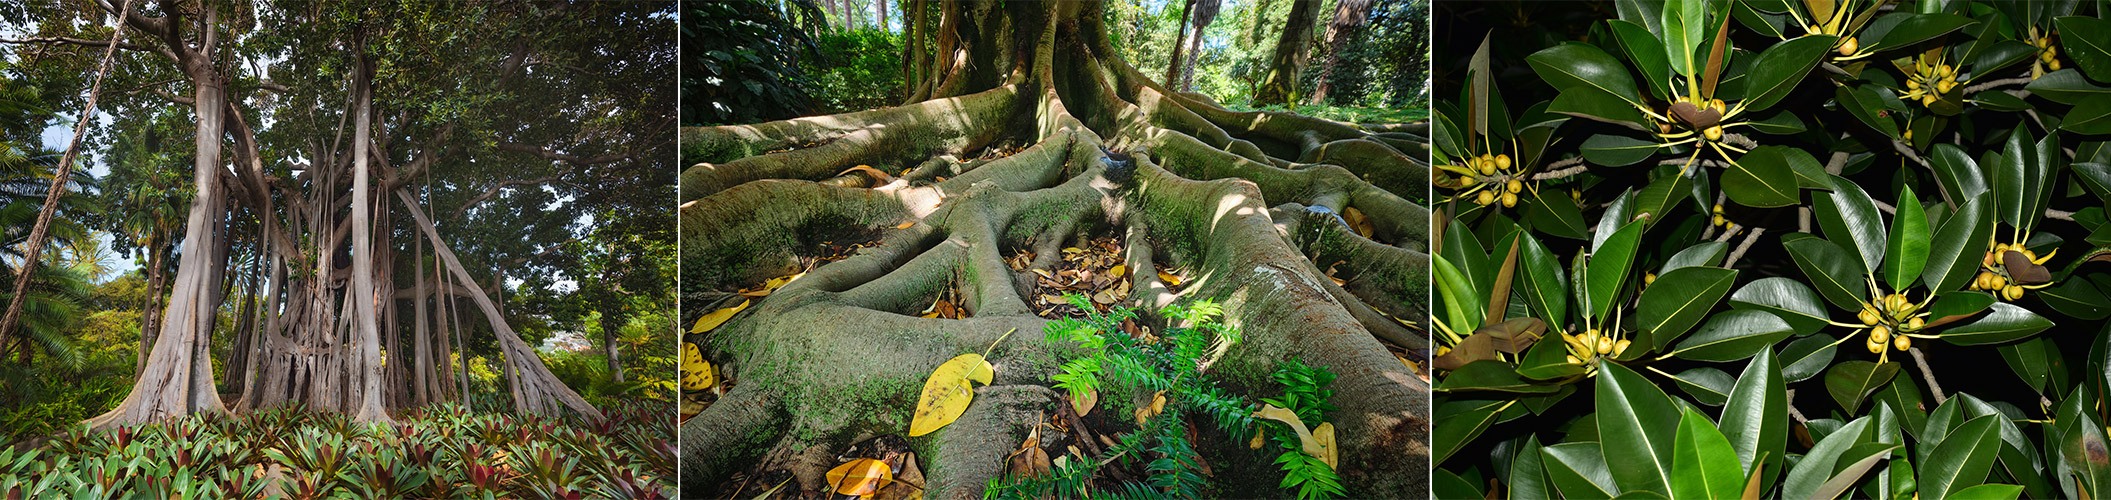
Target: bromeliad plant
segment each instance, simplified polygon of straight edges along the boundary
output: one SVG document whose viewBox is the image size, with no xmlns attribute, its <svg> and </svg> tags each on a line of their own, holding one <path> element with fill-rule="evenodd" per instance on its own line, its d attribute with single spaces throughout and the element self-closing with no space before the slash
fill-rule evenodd
<svg viewBox="0 0 2111 500">
<path fill-rule="evenodd" d="M 1524 4 L 1517 15 L 1558 17 L 1598 11 L 1615 18 L 1586 23 L 1523 23 L 1552 31 L 1488 39 L 1437 87 L 1458 100 L 1435 103 L 1436 186 L 1450 197 L 1438 213 L 1432 246 L 1435 280 L 1436 496 L 1752 498 L 2101 498 L 2111 494 L 2111 461 L 2103 460 L 2111 331 L 2079 327 L 2111 317 L 2111 164 L 2111 22 L 2102 2 L 1668 0 L 1607 4 L 1596 10 Z"/>
</svg>

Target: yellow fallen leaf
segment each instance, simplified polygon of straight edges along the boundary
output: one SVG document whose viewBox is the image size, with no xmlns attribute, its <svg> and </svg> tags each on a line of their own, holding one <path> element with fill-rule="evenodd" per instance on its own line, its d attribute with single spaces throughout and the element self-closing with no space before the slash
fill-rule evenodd
<svg viewBox="0 0 2111 500">
<path fill-rule="evenodd" d="M 1299 438 L 1301 447 L 1306 454 L 1323 459 L 1325 451 L 1319 444 L 1312 433 L 1304 424 L 1295 413 L 1290 410 L 1270 404 L 1264 404 L 1264 408 L 1256 412 L 1253 416 L 1279 421 L 1289 425 Z"/>
<path fill-rule="evenodd" d="M 892 480 L 892 469 L 886 463 L 870 458 L 861 458 L 840 465 L 827 473 L 826 477 L 834 492 L 838 494 L 858 496 L 867 496 L 876 493 L 881 486 Z"/>
<path fill-rule="evenodd" d="M 897 229 L 906 229 L 916 224 L 917 220 L 908 220 L 894 227 Z"/>
<path fill-rule="evenodd" d="M 1263 428 L 1256 428 L 1256 433 L 1249 443 L 1249 448 L 1255 450 L 1260 449 L 1264 444 L 1264 437 L 1265 433 Z"/>
<path fill-rule="evenodd" d="M 769 280 L 758 290 L 740 293 L 740 295 L 752 297 L 761 297 L 768 296 L 776 290 L 803 276 L 805 272 L 791 275 L 775 278 Z"/>
<path fill-rule="evenodd" d="M 1313 440 L 1317 442 L 1324 452 L 1319 457 L 1332 469 L 1338 469 L 1338 451 L 1336 444 L 1335 427 L 1329 422 L 1324 422 L 1313 430 Z"/>
<path fill-rule="evenodd" d="M 1109 269 L 1108 274 L 1117 277 L 1123 276 L 1125 274 L 1126 268 L 1125 264 L 1118 264 Z"/>
<path fill-rule="evenodd" d="M 939 365 L 927 380 L 915 409 L 908 437 L 916 437 L 928 434 L 957 420 L 966 410 L 973 398 L 973 388 L 971 381 L 988 385 L 993 380 L 994 369 L 983 354 L 967 353 L 955 357 Z M 1014 332 L 1016 328 L 999 337 L 998 343 Z"/>
<path fill-rule="evenodd" d="M 993 367 L 981 354 L 967 353 L 958 356 L 941 364 L 927 380 L 919 399 L 908 436 L 913 437 L 925 435 L 953 422 L 963 413 L 973 399 L 972 380 L 988 385 L 993 378 Z"/>
<path fill-rule="evenodd" d="M 694 343 L 684 342 L 682 350 L 682 364 L 683 370 L 682 385 L 685 390 L 698 391 L 708 389 L 715 383 L 715 378 L 712 365 L 702 357 L 699 347 Z"/>
<path fill-rule="evenodd" d="M 890 183 L 894 180 L 893 176 L 883 171 L 874 168 L 868 165 L 858 165 L 837 173 L 838 176 L 845 175 L 854 172 L 859 172 L 864 173 L 875 180 L 879 184 L 885 184 Z"/>
<path fill-rule="evenodd" d="M 1172 286 L 1179 286 L 1181 282 L 1180 277 L 1163 271 L 1159 271 L 1158 274 L 1161 280 Z"/>
<path fill-rule="evenodd" d="M 1373 225 L 1363 213 L 1354 207 L 1347 207 L 1342 212 L 1343 219 L 1355 233 L 1366 238 L 1371 237 L 1374 232 Z"/>
<path fill-rule="evenodd" d="M 714 311 L 703 316 L 693 326 L 689 333 L 702 333 L 707 332 L 719 326 L 741 311 L 748 307 L 752 300 L 744 300 L 739 305 Z"/>
</svg>

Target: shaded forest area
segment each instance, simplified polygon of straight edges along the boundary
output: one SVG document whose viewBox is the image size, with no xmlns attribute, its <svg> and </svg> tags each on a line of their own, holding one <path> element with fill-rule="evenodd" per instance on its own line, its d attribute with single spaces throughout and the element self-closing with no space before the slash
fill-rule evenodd
<svg viewBox="0 0 2111 500">
<path fill-rule="evenodd" d="M 1012 498 L 1406 497 L 1426 495 L 1428 464 L 1428 127 L 1422 102 L 1421 62 L 1425 4 L 1357 1 L 1029 2 L 915 0 L 891 2 L 711 2 L 683 6 L 684 125 L 680 209 L 685 495 L 716 497 L 849 495 Z"/>
<path fill-rule="evenodd" d="M 665 207 L 673 185 L 675 15 L 673 3 L 219 1 L 108 0 L 0 5 L 0 278 L 8 313 L 0 323 L 0 496 L 254 497 L 260 495 L 654 497 L 673 492 L 673 221 Z"/>
</svg>

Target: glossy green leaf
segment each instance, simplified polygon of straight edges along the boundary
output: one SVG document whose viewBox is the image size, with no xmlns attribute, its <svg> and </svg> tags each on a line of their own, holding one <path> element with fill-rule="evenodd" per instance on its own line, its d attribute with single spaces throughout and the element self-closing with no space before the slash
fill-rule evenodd
<svg viewBox="0 0 2111 500">
<path fill-rule="evenodd" d="M 1736 160 L 1723 175 L 1723 190 L 1733 202 L 1752 207 L 1777 207 L 1793 205 L 1800 202 L 1800 195 L 1796 176 L 1789 163 L 1793 161 L 1817 162 L 1810 154 L 1801 150 L 1784 146 L 1762 146 Z"/>
<path fill-rule="evenodd" d="M 1810 35 L 1791 39 L 1771 46 L 1759 54 L 1747 74 L 1750 79 L 1743 100 L 1739 105 L 1745 107 L 1747 112 L 1762 111 L 1771 108 L 1790 92 L 1831 49 L 1837 37 L 1826 35 Z"/>
<path fill-rule="evenodd" d="M 1532 201 L 1525 210 L 1525 220 L 1531 227 L 1548 235 L 1576 239 L 1587 239 L 1587 224 L 1577 201 L 1564 193 L 1551 189 L 1543 189 L 1535 191 L 1526 191 L 1525 196 L 1531 197 Z"/>
<path fill-rule="evenodd" d="M 1432 435 L 1432 452 L 1435 464 L 1440 464 L 1466 444 L 1482 433 L 1494 422 L 1495 418 L 1514 401 L 1502 401 L 1467 400 L 1447 402 L 1438 408 Z"/>
<path fill-rule="evenodd" d="M 1700 321 L 1729 291 L 1738 273 L 1734 270 L 1709 267 L 1686 267 L 1669 272 L 1661 276 L 1642 292 L 1637 313 L 1640 328 L 1648 333 L 1659 347 L 1668 345 L 1679 336 L 1684 334 Z"/>
<path fill-rule="evenodd" d="M 1660 100 L 1668 100 L 1673 93 L 1669 86 L 1671 72 L 1662 41 L 1644 25 L 1617 19 L 1607 21 L 1608 25 L 1626 58 L 1630 62 L 1640 71 L 1653 94 Z"/>
<path fill-rule="evenodd" d="M 1876 40 L 1865 40 L 1866 50 L 1886 50 L 1916 43 L 1963 28 L 1977 21 L 1967 17 L 1948 14 L 1906 14 L 1902 20 Z"/>
<path fill-rule="evenodd" d="M 1941 292 L 1964 288 L 1977 275 L 1987 243 L 1991 239 L 1994 228 L 1988 213 L 1989 203 L 1988 196 L 1982 192 L 1972 196 L 1945 220 L 1930 241 L 1926 264 L 1920 274 L 1928 289 Z"/>
<path fill-rule="evenodd" d="M 1825 375 L 1824 384 L 1828 392 L 1841 407 L 1851 414 L 1857 410 L 1868 394 L 1890 381 L 1900 368 L 1896 362 L 1887 362 L 1880 364 L 1868 361 L 1852 360 L 1836 364 Z"/>
<path fill-rule="evenodd" d="M 1828 499 L 1837 498 L 1861 479 L 1872 468 L 1902 446 L 1895 444 L 1874 442 L 1858 443 L 1841 454 L 1837 463 L 1843 464 L 1837 472 L 1818 487 L 1811 498 Z"/>
<path fill-rule="evenodd" d="M 1957 492 L 1984 482 L 1998 452 L 1999 440 L 1995 425 L 1999 415 L 1988 415 L 1971 419 L 1943 438 L 1920 466 L 1917 482 L 1922 489 L 1921 493 L 1932 498 L 1950 498 Z"/>
<path fill-rule="evenodd" d="M 1505 487 L 1509 491 L 1509 500 L 1541 500 L 1558 498 L 1554 486 L 1548 479 L 1544 466 L 1543 447 L 1535 435 L 1528 435 L 1525 442 L 1517 449 L 1510 462 L 1509 475 Z"/>
<path fill-rule="evenodd" d="M 2073 105 L 2088 97 L 2111 94 L 2111 88 L 2091 82 L 2074 69 L 2070 68 L 2045 74 L 2024 87 L 2033 95 L 2063 104 Z"/>
<path fill-rule="evenodd" d="M 1813 335 L 1792 341 L 1783 347 L 1780 356 L 1782 365 L 1781 375 L 1786 382 L 1800 382 L 1816 376 L 1829 366 L 1837 351 L 1837 346 L 1833 345 L 1836 339 L 1826 335 Z"/>
<path fill-rule="evenodd" d="M 2060 125 L 2061 130 L 2078 134 L 2093 135 L 2111 134 L 2111 96 L 2096 96 L 2082 100 L 2068 113 Z"/>
<path fill-rule="evenodd" d="M 1595 253 L 1589 256 L 1587 289 L 1592 318 L 1606 317 L 1621 297 L 1620 292 L 1630 271 L 1640 240 L 1644 224 L 1640 222 L 1632 222 L 1625 225 L 1608 237 Z"/>
<path fill-rule="evenodd" d="M 1665 45 L 1667 60 L 1670 68 L 1678 74 L 1697 79 L 1705 62 L 1696 53 L 1703 42 L 1710 27 L 1707 18 L 1708 11 L 1705 0 L 1666 0 L 1662 11 L 1661 38 Z"/>
<path fill-rule="evenodd" d="M 1760 352 L 1748 363 L 1732 388 L 1722 413 L 1719 426 L 1733 448 L 1743 468 L 1740 475 L 1747 476 L 1759 465 L 1763 484 L 1771 484 L 1780 473 L 1788 434 L 1787 404 L 1784 379 L 1771 348 Z"/>
<path fill-rule="evenodd" d="M 1954 206 L 1959 206 L 1989 189 L 1984 174 L 1974 160 L 1958 146 L 1950 144 L 1936 144 L 1931 149 L 1929 157 L 1937 182 L 1945 198 Z"/>
<path fill-rule="evenodd" d="M 1607 465 L 1598 442 L 1582 441 L 1564 443 L 1545 447 L 1541 450 L 1544 466 L 1550 481 L 1564 498 L 1612 498 L 1620 492 L 1611 470 Z"/>
<path fill-rule="evenodd" d="M 1593 87 L 1620 98 L 1632 105 L 1640 106 L 1643 101 L 1626 68 L 1621 62 L 1597 47 L 1585 43 L 1568 42 L 1541 50 L 1527 57 L 1526 61 L 1540 78 L 1557 90 L 1578 86 Z"/>
<path fill-rule="evenodd" d="M 1661 148 L 1660 143 L 1614 134 L 1598 134 L 1585 139 L 1581 146 L 1583 157 L 1592 164 L 1613 167 L 1632 165 L 1654 156 Z"/>
<path fill-rule="evenodd" d="M 1431 493 L 1435 496 L 1441 498 L 1481 498 L 1485 495 L 1474 482 L 1461 477 L 1449 470 L 1439 468 L 1433 471 L 1430 486 Z"/>
<path fill-rule="evenodd" d="M 1946 342 L 1958 345 L 1976 345 L 2006 342 L 2030 336 L 2054 326 L 2053 322 L 2027 309 L 2005 302 L 1992 303 L 1985 315 L 1940 332 L 1939 337 Z"/>
<path fill-rule="evenodd" d="M 1726 401 L 1736 381 L 1728 373 L 1709 367 L 1697 367 L 1668 376 L 1680 390 L 1691 396 L 1692 401 L 1707 406 L 1720 406 Z"/>
<path fill-rule="evenodd" d="M 1723 242 L 1707 241 L 1692 245 L 1680 251 L 1667 259 L 1659 271 L 1660 277 L 1674 270 L 1690 267 L 1715 267 L 1721 264 L 1726 255 L 1728 244 Z"/>
<path fill-rule="evenodd" d="M 1865 271 L 1872 272 L 1881 269 L 1888 237 L 1884 221 L 1873 200 L 1858 184 L 1837 176 L 1832 176 L 1833 191 L 1813 193 L 1814 210 L 1818 224 L 1823 230 L 1826 238 L 1859 256 Z"/>
<path fill-rule="evenodd" d="M 1784 246 L 1789 250 L 1791 257 L 1820 295 L 1839 308 L 1858 311 L 1867 291 L 1866 271 L 1857 257 L 1832 242 L 1822 239 L 1809 237 L 1785 241 Z"/>
<path fill-rule="evenodd" d="M 1896 121 L 1888 111 L 1887 101 L 1897 101 L 1895 94 L 1888 89 L 1873 84 L 1856 87 L 1842 86 L 1837 88 L 1835 94 L 1836 102 L 1853 116 L 1876 131 L 1894 139 L 1899 138 L 1901 132 Z"/>
<path fill-rule="evenodd" d="M 2064 482 L 2080 482 L 2092 498 L 2104 498 L 2105 493 L 2111 493 L 2111 441 L 2107 441 L 2104 428 L 2095 417 L 2089 399 L 2081 396 L 2087 392 L 2078 389 L 2062 400 L 2054 426 L 2058 429 L 2049 440 L 2056 444 L 2059 466 L 2075 476 L 2059 475 Z"/>
<path fill-rule="evenodd" d="M 1767 277 L 1750 282 L 1731 295 L 1729 301 L 1732 307 L 1763 310 L 1774 314 L 1786 322 L 1799 334 L 1810 334 L 1828 325 L 1826 309 L 1817 295 L 1802 283 L 1793 279 L 1781 277 Z"/>
<path fill-rule="evenodd" d="M 2025 487 L 2019 485 L 2005 484 L 1981 484 L 1953 492 L 1952 498 L 1982 500 L 2013 500 L 2021 497 Z"/>
<path fill-rule="evenodd" d="M 1871 422 L 1871 418 L 1863 417 L 1855 420 L 1824 436 L 1790 469 L 1780 488 L 1780 498 L 1799 499 L 1817 498 L 1822 487 L 1842 465 L 1841 457 L 1851 448 L 1866 441 L 1864 437 Z"/>
<path fill-rule="evenodd" d="M 1583 366 L 1567 362 L 1569 354 L 1565 343 L 1555 333 L 1549 333 L 1550 338 L 1537 342 L 1527 349 L 1520 359 L 1515 371 L 1517 375 L 1534 380 L 1560 380 L 1582 375 L 1584 371 Z"/>
<path fill-rule="evenodd" d="M 1729 498 L 1741 495 L 1744 487 L 1744 474 L 1738 456 L 1728 440 L 1718 431 L 1706 416 L 1687 408 L 1682 412 L 1674 445 L 1673 464 L 1677 473 L 1671 477 L 1671 496 L 1675 498 Z"/>
<path fill-rule="evenodd" d="M 1521 290 L 1531 308 L 1539 314 L 1542 320 L 1551 325 L 1558 325 L 1566 323 L 1568 308 L 1567 279 L 1561 271 L 1559 259 L 1535 238 L 1525 237 L 1520 242 L 1520 269 L 1524 277 Z"/>
<path fill-rule="evenodd" d="M 1920 279 L 1922 272 L 1929 260 L 1931 233 L 1928 221 L 1921 204 L 1911 187 L 1907 185 L 1896 202 L 1885 250 L 1883 273 L 1886 281 L 1895 290 L 1902 290 L 1910 287 Z"/>
<path fill-rule="evenodd" d="M 1640 129 L 1649 122 L 1640 111 L 1619 97 L 1593 87 L 1581 86 L 1569 88 L 1560 92 L 1548 108 L 1549 112 L 1557 113 Z"/>
<path fill-rule="evenodd" d="M 1712 315 L 1704 325 L 1677 345 L 1670 354 L 1680 358 L 1703 361 L 1732 361 L 1749 357 L 1794 333 L 1787 323 L 1769 313 L 1746 309 L 1739 309 Z"/>
<path fill-rule="evenodd" d="M 2018 377 L 2035 392 L 2042 394 L 2047 393 L 2051 367 L 2058 350 L 2049 336 L 2039 336 L 2014 343 L 1998 345 L 1997 349 L 2004 361 Z"/>
<path fill-rule="evenodd" d="M 1469 363 L 1450 373 L 1434 389 L 1440 392 L 1456 392 L 1483 391 L 1525 394 L 1547 394 L 1559 390 L 1554 386 L 1537 384 L 1526 380 L 1519 376 L 1515 368 L 1507 363 L 1496 360 L 1483 360 Z"/>
<path fill-rule="evenodd" d="M 1610 456 L 1620 457 L 1622 466 L 1611 469 L 1612 475 L 1621 491 L 1647 491 L 1668 493 L 1673 471 L 1671 463 L 1679 410 L 1661 389 L 1638 373 L 1618 364 L 1602 364 L 1596 381 L 1595 404 L 1598 413 L 1597 426 L 1604 452 Z"/>
<path fill-rule="evenodd" d="M 2054 23 L 2060 34 L 2060 46 L 2066 56 L 2074 60 L 2079 68 L 2091 78 L 2100 81 L 2111 82 L 2111 20 L 2082 16 L 2065 16 L 2054 19 Z"/>
</svg>

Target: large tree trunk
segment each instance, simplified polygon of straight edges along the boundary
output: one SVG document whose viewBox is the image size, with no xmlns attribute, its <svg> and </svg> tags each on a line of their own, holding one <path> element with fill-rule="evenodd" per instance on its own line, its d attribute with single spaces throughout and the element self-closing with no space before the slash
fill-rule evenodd
<svg viewBox="0 0 2111 500">
<path fill-rule="evenodd" d="M 1306 51 L 1320 6 L 1320 0 L 1294 0 L 1282 34 L 1275 46 L 1268 73 L 1255 98 L 1255 104 L 1287 104 L 1295 100 L 1299 85 L 1298 76 L 1304 68 L 1307 58 Z"/>
<path fill-rule="evenodd" d="M 1185 60 L 1181 62 L 1180 76 L 1177 85 L 1169 85 L 1172 89 L 1182 92 L 1191 91 L 1193 87 L 1194 67 L 1200 56 L 1205 29 L 1212 24 L 1220 9 L 1223 0 L 1197 0 L 1194 6 L 1196 10 L 1190 21 L 1194 34 L 1189 39 Z"/>
<path fill-rule="evenodd" d="M 151 231 L 146 249 L 148 257 L 147 271 L 147 302 L 141 310 L 142 325 L 134 374 L 143 373 L 155 339 L 158 335 L 162 313 L 165 309 L 165 274 L 164 270 L 166 250 L 165 232 L 158 220 Z"/>
<path fill-rule="evenodd" d="M 209 354 L 213 315 L 220 305 L 215 299 L 224 266 L 214 258 L 225 256 L 217 251 L 227 218 L 224 184 L 220 182 L 222 141 L 224 134 L 224 84 L 213 67 L 211 47 L 215 37 L 207 34 L 202 45 L 208 49 L 189 54 L 183 62 L 185 73 L 193 84 L 195 130 L 194 195 L 187 217 L 185 235 L 169 302 L 146 366 L 140 371 L 130 394 L 115 409 L 87 421 L 95 428 L 139 424 L 196 413 L 222 413 L 226 411 L 215 387 Z M 216 14 L 208 9 L 208 27 Z"/>
<path fill-rule="evenodd" d="M 1047 322 L 1027 302 L 1041 292 L 1030 269 L 1044 270 L 1081 234 L 1123 234 L 1129 248 L 1127 277 L 1137 290 L 1122 301 L 1162 329 L 1158 308 L 1183 298 L 1218 298 L 1246 338 L 1214 372 L 1252 400 L 1275 395 L 1265 374 L 1281 360 L 1296 358 L 1334 371 L 1343 482 L 1355 497 L 1426 496 L 1428 384 L 1387 351 L 1380 338 L 1425 361 L 1428 342 L 1393 319 L 1425 325 L 1428 212 L 1402 195 L 1426 190 L 1425 138 L 1417 132 L 1374 130 L 1284 113 L 1234 112 L 1172 92 L 1114 55 L 1099 2 L 947 1 L 936 34 L 936 64 L 918 77 L 921 102 L 892 108 L 758 124 L 685 129 L 681 202 L 683 325 L 706 312 L 708 298 L 794 272 L 815 239 L 837 234 L 879 235 L 876 243 L 847 258 L 812 269 L 696 341 L 734 388 L 683 425 L 683 483 L 706 490 L 771 453 L 796 453 L 818 444 L 837 451 L 866 435 L 903 433 L 929 370 L 956 354 L 981 351 L 1009 329 L 1019 330 L 990 354 L 998 372 L 958 421 L 928 437 L 912 438 L 933 498 L 973 497 L 1002 471 L 1004 458 L 1058 401 L 1045 386 L 1067 350 L 1036 335 Z M 920 319 L 916 311 L 956 286 L 970 319 Z M 861 164 L 909 170 L 890 184 L 872 187 L 862 176 L 835 177 L 842 169 Z M 1206 277 L 1172 293 L 1155 272 L 1160 261 Z M 1280 478 L 1272 467 L 1215 463 L 1219 477 Z M 1353 208 L 1368 216 L 1375 229 L 1370 238 L 1349 231 L 1334 214 Z M 1036 263 L 1015 272 L 1002 259 L 1014 249 L 1036 249 Z M 1341 261 L 1349 285 L 1337 286 L 1322 269 Z M 1133 167 L 1110 169 L 1110 150 L 1133 156 Z M 819 478 L 801 476 L 802 487 L 819 489 Z"/>
<path fill-rule="evenodd" d="M 1178 88 L 1182 69 L 1186 60 L 1185 54 L 1188 43 L 1188 30 L 1197 0 L 1186 0 L 1183 5 L 1182 15 L 1180 21 L 1180 28 L 1176 37 L 1172 52 L 1167 63 L 1166 77 L 1163 81 L 1167 87 Z M 1200 38 L 1201 34 L 1198 30 L 1195 38 Z"/>
<path fill-rule="evenodd" d="M 1370 0 L 1339 0 L 1336 10 L 1326 32 L 1324 41 L 1327 47 L 1327 54 L 1321 66 L 1315 90 L 1306 103 L 1319 105 L 1323 104 L 1331 89 L 1331 79 L 1347 43 L 1363 26 L 1367 20 L 1371 4 Z"/>
<path fill-rule="evenodd" d="M 382 206 L 370 199 L 371 183 L 368 148 L 371 143 L 371 72 L 365 57 L 361 54 L 355 78 L 354 92 L 357 97 L 353 146 L 353 164 L 351 200 L 352 247 L 355 253 L 352 263 L 351 285 L 347 292 L 354 305 L 351 316 L 357 353 L 353 370 L 359 377 L 359 403 L 352 415 L 359 422 L 390 421 L 382 401 L 384 385 L 383 368 L 377 322 L 379 298 L 374 282 L 377 246 L 373 238 L 373 212 Z"/>
<path fill-rule="evenodd" d="M 612 382 L 620 384 L 625 382 L 625 374 L 621 363 L 618 344 L 620 329 L 623 324 L 623 316 L 617 312 L 617 307 L 602 307 L 601 327 L 603 331 L 603 348 Z"/>
</svg>

